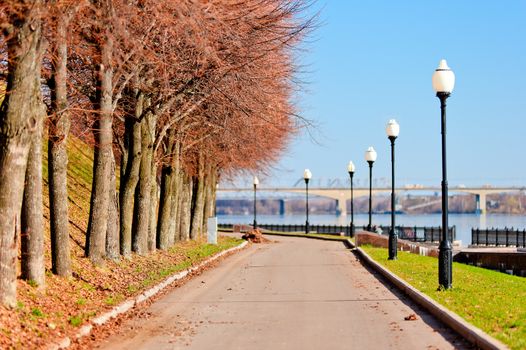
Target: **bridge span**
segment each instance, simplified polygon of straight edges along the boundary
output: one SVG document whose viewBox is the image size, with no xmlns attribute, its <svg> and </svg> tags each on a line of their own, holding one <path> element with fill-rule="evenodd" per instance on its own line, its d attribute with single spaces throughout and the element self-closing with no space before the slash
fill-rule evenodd
<svg viewBox="0 0 526 350">
<path fill-rule="evenodd" d="M 485 214 L 487 205 L 487 195 L 499 193 L 514 192 L 525 191 L 526 187 L 473 187 L 457 186 L 448 188 L 450 193 L 466 193 L 475 195 L 476 201 L 476 209 L 478 213 Z M 347 215 L 347 200 L 351 200 L 351 192 L 349 188 L 318 188 L 309 188 L 309 194 L 322 197 L 330 198 L 336 201 L 338 215 Z M 406 186 L 395 188 L 395 193 L 406 192 L 441 192 L 441 187 L 427 186 Z M 295 187 L 286 188 L 268 187 L 262 187 L 257 189 L 258 192 L 285 193 L 305 193 L 305 188 Z M 253 188 L 219 188 L 218 193 L 239 192 L 252 192 Z M 363 196 L 368 196 L 369 192 L 369 188 L 353 188 L 353 194 L 355 198 Z M 385 187 L 381 188 L 372 188 L 373 195 L 383 193 L 391 193 L 391 187 Z"/>
</svg>

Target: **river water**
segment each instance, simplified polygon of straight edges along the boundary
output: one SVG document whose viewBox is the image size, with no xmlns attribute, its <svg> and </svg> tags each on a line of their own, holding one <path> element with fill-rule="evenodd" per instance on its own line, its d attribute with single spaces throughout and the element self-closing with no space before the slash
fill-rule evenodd
<svg viewBox="0 0 526 350">
<path fill-rule="evenodd" d="M 476 214 L 449 214 L 449 226 L 456 225 L 456 239 L 462 241 L 461 245 L 464 246 L 471 244 L 471 228 L 512 228 L 526 229 L 526 216 L 517 215 L 495 214 L 478 215 Z M 441 226 L 441 214 L 428 214 L 422 215 L 398 214 L 396 217 L 396 225 L 407 226 Z M 263 224 L 305 224 L 305 215 L 258 215 L 257 222 Z M 311 225 L 345 225 L 349 223 L 350 219 L 350 215 L 345 216 L 325 215 L 317 215 L 309 214 L 309 221 Z M 253 215 L 218 215 L 218 223 L 243 224 L 251 224 L 253 221 Z M 390 214 L 374 214 L 372 221 L 373 225 L 389 225 L 391 218 Z M 360 226 L 367 225 L 368 221 L 368 214 L 357 214 L 354 217 L 355 226 Z"/>
</svg>

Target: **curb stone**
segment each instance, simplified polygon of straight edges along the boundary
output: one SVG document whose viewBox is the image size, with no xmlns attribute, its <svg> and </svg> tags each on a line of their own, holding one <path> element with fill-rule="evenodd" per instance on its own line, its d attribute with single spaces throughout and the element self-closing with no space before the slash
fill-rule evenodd
<svg viewBox="0 0 526 350">
<path fill-rule="evenodd" d="M 248 243 L 246 240 L 239 245 L 220 252 L 206 259 L 197 265 L 175 274 L 169 277 L 155 286 L 135 297 L 129 299 L 113 308 L 113 309 L 93 319 L 79 329 L 75 335 L 76 339 L 89 335 L 94 325 L 102 325 L 110 320 L 121 314 L 126 312 L 135 306 L 157 294 L 162 290 L 172 283 L 185 277 L 189 274 L 202 268 L 226 254 L 243 249 Z M 46 350 L 56 350 L 65 349 L 71 346 L 71 340 L 69 337 L 65 337 L 47 346 Z"/>
<path fill-rule="evenodd" d="M 348 244 L 360 258 L 362 260 L 379 273 L 416 303 L 428 311 L 434 316 L 476 346 L 485 350 L 490 350 L 509 349 L 507 346 L 475 326 L 466 321 L 458 315 L 441 305 L 406 282 L 385 268 L 374 260 L 364 251 L 360 248 L 355 248 L 355 245 L 348 239 Z"/>
</svg>

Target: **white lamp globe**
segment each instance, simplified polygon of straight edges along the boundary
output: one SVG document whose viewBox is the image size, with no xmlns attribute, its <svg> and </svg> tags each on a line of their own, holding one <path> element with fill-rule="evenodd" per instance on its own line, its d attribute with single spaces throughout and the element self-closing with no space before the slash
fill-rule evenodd
<svg viewBox="0 0 526 350">
<path fill-rule="evenodd" d="M 347 169 L 349 173 L 354 173 L 355 171 L 355 166 L 353 162 L 351 160 L 348 165 Z"/>
<path fill-rule="evenodd" d="M 455 83 L 455 76 L 452 70 L 449 68 L 445 59 L 442 59 L 439 64 L 438 68 L 435 71 L 432 77 L 432 81 L 433 89 L 438 93 L 450 93 L 453 91 Z"/>
<path fill-rule="evenodd" d="M 394 137 L 394 138 L 398 137 L 400 131 L 400 127 L 398 123 L 397 123 L 395 119 L 390 119 L 386 127 L 386 132 L 388 137 Z"/>
<path fill-rule="evenodd" d="M 257 176 L 254 176 L 253 181 L 253 185 L 255 186 L 259 185 L 259 180 Z"/>
<path fill-rule="evenodd" d="M 305 169 L 304 171 L 304 175 L 303 176 L 305 180 L 310 180 L 312 176 L 312 174 L 310 170 L 309 169 Z"/>
<path fill-rule="evenodd" d="M 365 153 L 365 160 L 368 162 L 375 162 L 377 158 L 377 154 L 373 147 L 371 147 L 373 146 L 369 147 Z"/>
</svg>

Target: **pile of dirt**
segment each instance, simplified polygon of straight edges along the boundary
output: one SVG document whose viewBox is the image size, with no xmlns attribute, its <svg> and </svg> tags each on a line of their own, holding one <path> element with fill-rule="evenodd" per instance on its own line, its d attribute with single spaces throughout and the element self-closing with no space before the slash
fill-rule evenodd
<svg viewBox="0 0 526 350">
<path fill-rule="evenodd" d="M 258 229 L 252 229 L 252 230 L 246 233 L 242 236 L 242 238 L 248 241 L 255 243 L 266 243 L 270 242 L 270 241 L 262 236 L 262 232 Z"/>
</svg>

